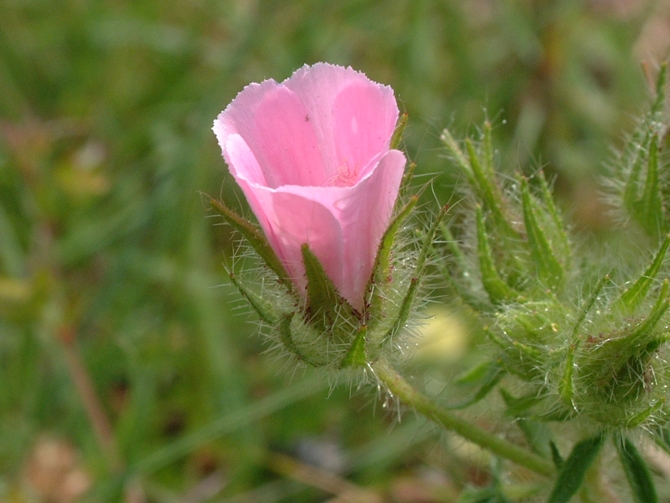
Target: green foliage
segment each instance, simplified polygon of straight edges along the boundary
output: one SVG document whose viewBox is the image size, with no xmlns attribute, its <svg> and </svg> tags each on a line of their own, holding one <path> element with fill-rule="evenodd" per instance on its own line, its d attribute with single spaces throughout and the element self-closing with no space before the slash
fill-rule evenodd
<svg viewBox="0 0 670 503">
<path fill-rule="evenodd" d="M 556 482 L 547 503 L 567 503 L 580 488 L 588 470 L 597 457 L 606 437 L 602 434 L 582 441 L 576 444 L 568 457 L 562 465 Z"/>
</svg>

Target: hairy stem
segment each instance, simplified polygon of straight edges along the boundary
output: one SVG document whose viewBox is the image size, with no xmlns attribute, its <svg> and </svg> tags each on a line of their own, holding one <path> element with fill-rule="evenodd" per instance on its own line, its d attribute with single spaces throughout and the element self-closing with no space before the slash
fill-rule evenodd
<svg viewBox="0 0 670 503">
<path fill-rule="evenodd" d="M 380 360 L 370 364 L 370 368 L 379 379 L 387 386 L 388 390 L 402 402 L 446 429 L 452 431 L 465 439 L 486 449 L 498 456 L 504 458 L 544 476 L 552 476 L 555 472 L 555 468 L 552 462 L 528 450 L 511 443 L 479 427 L 470 421 L 459 417 L 448 410 L 438 407 L 433 401 L 413 387 L 384 360 Z"/>
</svg>

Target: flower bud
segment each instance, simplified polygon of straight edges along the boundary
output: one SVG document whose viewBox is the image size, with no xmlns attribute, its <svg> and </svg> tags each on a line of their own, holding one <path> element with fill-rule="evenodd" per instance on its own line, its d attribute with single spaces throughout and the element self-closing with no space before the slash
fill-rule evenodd
<svg viewBox="0 0 670 503">
<path fill-rule="evenodd" d="M 223 203 L 212 201 L 214 208 L 246 238 L 279 281 L 278 289 L 266 280 L 262 295 L 232 274 L 232 280 L 266 324 L 271 326 L 276 342 L 300 360 L 315 366 L 342 367 L 365 364 L 391 342 L 410 315 L 428 246 L 424 246 L 418 261 L 405 266 L 395 262 L 393 252 L 397 235 L 417 200 L 412 198 L 392 217 L 405 167 L 405 156 L 396 148 L 400 131 L 394 132 L 399 113 L 391 88 L 373 82 L 353 69 L 319 63 L 311 67 L 305 66 L 279 85 L 273 79 L 247 86 L 217 118 L 213 128 L 232 174 L 243 191 L 261 229 L 229 210 Z"/>
</svg>

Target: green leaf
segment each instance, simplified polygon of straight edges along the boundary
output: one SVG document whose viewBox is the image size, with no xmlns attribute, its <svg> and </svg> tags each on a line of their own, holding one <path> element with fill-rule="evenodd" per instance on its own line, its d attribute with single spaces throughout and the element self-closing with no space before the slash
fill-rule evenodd
<svg viewBox="0 0 670 503">
<path fill-rule="evenodd" d="M 453 405 L 447 405 L 446 408 L 454 410 L 462 409 L 470 406 L 478 402 L 487 396 L 495 387 L 506 373 L 506 371 L 497 362 L 489 361 L 477 366 L 476 366 L 465 374 L 457 379 L 457 384 L 480 384 L 479 389 L 466 400 Z"/>
<path fill-rule="evenodd" d="M 519 397 L 514 397 L 510 392 L 501 387 L 500 392 L 502 397 L 507 407 L 507 414 L 512 417 L 517 418 L 526 415 L 526 411 L 527 411 L 534 406 L 542 402 L 543 399 L 535 392 Z"/>
<path fill-rule="evenodd" d="M 551 445 L 551 431 L 547 424 L 533 419 L 519 418 L 514 422 L 522 431 L 528 443 L 531 447 L 533 451 L 546 458 L 552 457 Z"/>
<path fill-rule="evenodd" d="M 529 188 L 527 179 L 521 176 L 521 189 L 523 213 L 528 242 L 532 260 L 536 267 L 538 275 L 544 284 L 551 289 L 554 290 L 562 284 L 564 276 L 564 272 L 563 267 L 554 252 L 537 218 L 537 214 L 542 211 L 532 198 Z"/>
<path fill-rule="evenodd" d="M 624 471 L 631 487 L 632 493 L 636 503 L 658 503 L 658 498 L 652 478 L 647 464 L 633 443 L 627 437 L 622 435 L 619 439 L 615 440 L 615 442 Z"/>
<path fill-rule="evenodd" d="M 457 501 L 457 503 L 511 503 L 511 501 L 507 498 L 498 485 L 497 486 L 484 488 L 467 488 L 462 492 Z"/>
<path fill-rule="evenodd" d="M 226 221 L 243 235 L 269 268 L 276 274 L 282 284 L 291 292 L 294 290 L 292 282 L 283 265 L 274 252 L 261 229 L 257 226 L 237 214 L 228 208 L 220 201 L 210 198 L 210 203 L 213 209 L 217 211 Z"/>
<path fill-rule="evenodd" d="M 670 236 L 667 235 L 660 248 L 651 264 L 637 280 L 628 288 L 623 293 L 616 303 L 621 304 L 630 310 L 635 309 L 646 297 L 649 290 L 654 283 L 657 276 L 661 268 L 669 247 L 670 247 Z"/>
<path fill-rule="evenodd" d="M 605 440 L 605 435 L 601 434 L 596 436 L 582 441 L 575 445 L 571 453 L 562 466 L 560 470 L 554 487 L 546 503 L 567 503 L 580 488 L 585 477 L 587 471 L 597 456 Z"/>
<path fill-rule="evenodd" d="M 551 456 L 557 469 L 560 470 L 565 462 L 561 455 L 559 450 L 555 443 L 552 441 L 550 441 Z"/>
</svg>

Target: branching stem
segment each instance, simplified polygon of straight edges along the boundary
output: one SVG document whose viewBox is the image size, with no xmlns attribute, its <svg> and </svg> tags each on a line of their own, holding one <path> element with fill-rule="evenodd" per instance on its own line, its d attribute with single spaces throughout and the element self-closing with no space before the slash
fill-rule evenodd
<svg viewBox="0 0 670 503">
<path fill-rule="evenodd" d="M 544 476 L 552 476 L 555 472 L 555 468 L 552 462 L 528 450 L 511 443 L 481 428 L 472 422 L 456 415 L 451 411 L 438 407 L 433 401 L 413 387 L 384 360 L 379 360 L 370 364 L 371 369 L 375 374 L 387 387 L 389 391 L 405 405 L 411 407 L 421 414 L 447 429 L 503 458 L 504 458 Z"/>
</svg>

